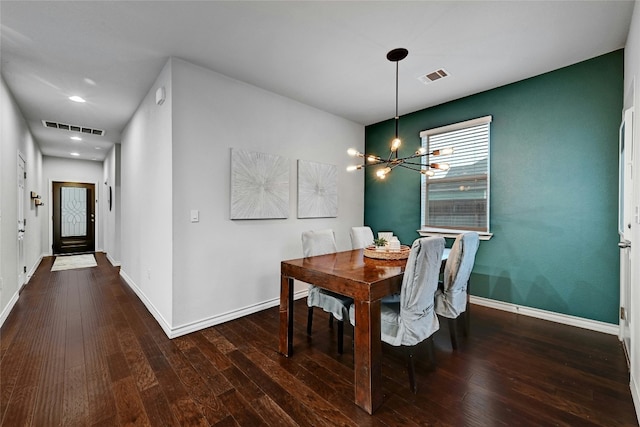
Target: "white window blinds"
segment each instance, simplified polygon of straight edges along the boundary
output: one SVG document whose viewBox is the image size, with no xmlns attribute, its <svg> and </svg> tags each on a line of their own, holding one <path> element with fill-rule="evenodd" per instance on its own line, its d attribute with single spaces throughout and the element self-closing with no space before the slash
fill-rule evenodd
<svg viewBox="0 0 640 427">
<path fill-rule="evenodd" d="M 437 171 L 433 177 L 422 176 L 422 227 L 445 228 L 489 232 L 489 148 L 491 115 L 480 118 L 421 132 L 422 144 L 427 152 L 452 147 L 455 152 L 451 155 L 438 158 L 425 159 L 425 163 L 432 162 L 447 162 L 450 166 L 449 171 Z"/>
</svg>

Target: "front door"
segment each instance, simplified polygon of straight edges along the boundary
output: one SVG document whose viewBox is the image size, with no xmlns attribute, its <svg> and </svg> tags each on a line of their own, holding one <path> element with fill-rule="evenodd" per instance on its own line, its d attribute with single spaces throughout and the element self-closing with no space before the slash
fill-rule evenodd
<svg viewBox="0 0 640 427">
<path fill-rule="evenodd" d="M 62 182 L 53 182 L 53 254 L 61 254 L 91 252 L 95 251 L 95 184 Z"/>
</svg>

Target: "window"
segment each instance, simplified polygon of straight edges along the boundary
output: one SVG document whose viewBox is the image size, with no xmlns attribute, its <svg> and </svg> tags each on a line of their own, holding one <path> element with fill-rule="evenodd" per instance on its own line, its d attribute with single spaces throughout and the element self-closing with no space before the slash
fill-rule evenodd
<svg viewBox="0 0 640 427">
<path fill-rule="evenodd" d="M 473 230 L 489 235 L 489 148 L 491 115 L 421 132 L 422 146 L 429 152 L 440 149 L 451 147 L 455 150 L 451 155 L 423 160 L 425 164 L 432 162 L 447 162 L 451 168 L 446 171 L 436 170 L 434 176 L 430 177 L 423 175 L 421 188 L 422 222 L 423 229 Z"/>
</svg>

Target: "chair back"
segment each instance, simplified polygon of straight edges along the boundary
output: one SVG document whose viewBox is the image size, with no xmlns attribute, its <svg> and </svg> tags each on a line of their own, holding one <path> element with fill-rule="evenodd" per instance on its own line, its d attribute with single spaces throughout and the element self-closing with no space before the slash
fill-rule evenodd
<svg viewBox="0 0 640 427">
<path fill-rule="evenodd" d="M 405 269 L 400 297 L 400 314 L 403 331 L 401 341 L 401 345 L 414 345 L 429 337 L 439 329 L 439 324 L 434 308 L 434 299 L 438 284 L 438 280 L 445 243 L 444 237 L 428 237 L 414 240 Z"/>
<path fill-rule="evenodd" d="M 359 249 L 367 247 L 373 244 L 374 240 L 374 236 L 372 231 L 370 227 L 366 226 L 362 226 L 360 227 L 352 227 L 350 234 L 352 246 L 353 249 Z"/>
<path fill-rule="evenodd" d="M 450 313 L 447 317 L 456 317 L 466 309 L 466 298 L 468 281 L 474 265 L 476 253 L 479 246 L 479 235 L 475 232 L 467 232 L 458 235 L 450 251 L 445 267 L 443 282 L 444 287 L 443 292 L 446 296 L 447 301 L 451 306 L 447 308 Z"/>
<path fill-rule="evenodd" d="M 321 255 L 338 252 L 335 240 L 335 235 L 332 229 L 322 229 L 324 230 L 307 231 L 302 233 L 302 240 L 303 256 L 308 257 Z"/>
</svg>

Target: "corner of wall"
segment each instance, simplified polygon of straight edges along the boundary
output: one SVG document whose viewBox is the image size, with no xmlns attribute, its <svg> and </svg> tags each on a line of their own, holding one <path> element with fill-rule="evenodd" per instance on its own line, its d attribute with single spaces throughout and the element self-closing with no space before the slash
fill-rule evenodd
<svg viewBox="0 0 640 427">
<path fill-rule="evenodd" d="M 173 316 L 172 273 L 172 119 L 172 59 L 169 59 L 136 110 L 122 134 L 122 142 L 120 146 L 120 162 L 116 161 L 115 177 L 116 181 L 116 211 L 114 221 L 119 234 L 113 244 L 120 248 L 120 262 L 124 271 L 148 305 L 160 314 L 170 328 Z M 156 103 L 156 92 L 159 87 L 165 87 L 165 98 L 163 103 Z"/>
</svg>

